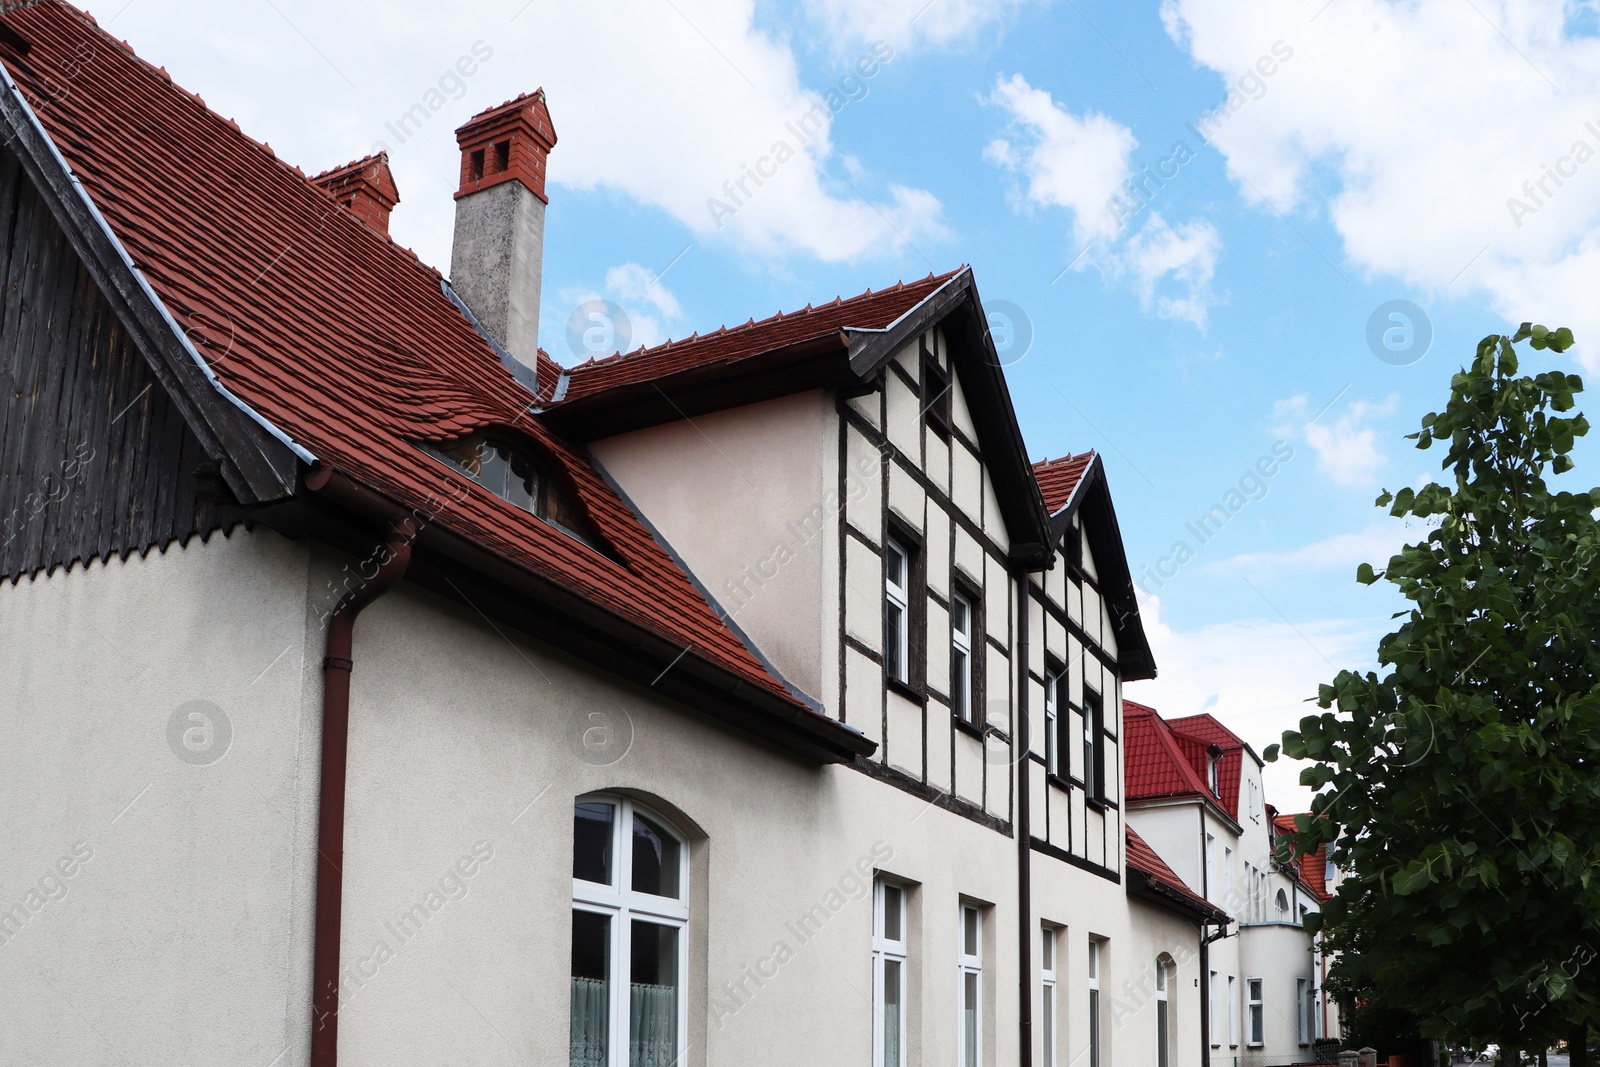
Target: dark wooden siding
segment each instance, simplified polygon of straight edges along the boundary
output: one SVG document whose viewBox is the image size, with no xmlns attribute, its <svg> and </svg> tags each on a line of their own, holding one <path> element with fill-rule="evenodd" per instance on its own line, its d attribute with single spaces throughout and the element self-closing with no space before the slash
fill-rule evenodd
<svg viewBox="0 0 1600 1067">
<path fill-rule="evenodd" d="M 208 458 L 120 323 L 12 153 L 0 149 L 0 405 L 0 577 L 12 579 L 63 564 L 143 551 L 216 529 L 231 519 L 226 510 L 201 499 L 194 473 Z"/>
</svg>

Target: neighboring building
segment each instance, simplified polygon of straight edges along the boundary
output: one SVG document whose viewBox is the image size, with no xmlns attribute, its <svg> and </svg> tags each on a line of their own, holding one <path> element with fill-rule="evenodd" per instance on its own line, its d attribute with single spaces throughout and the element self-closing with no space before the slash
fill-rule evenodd
<svg viewBox="0 0 1600 1067">
<path fill-rule="evenodd" d="M 1207 900 L 1225 911 L 1231 922 L 1227 935 L 1210 942 L 1203 965 L 1204 1022 L 1212 1064 L 1277 1065 L 1309 1061 L 1316 1039 L 1337 1034 L 1337 1018 L 1322 1011 L 1321 984 L 1325 969 L 1314 939 L 1303 927 L 1305 916 L 1320 910 L 1325 893 L 1309 884 L 1298 863 L 1280 865 L 1274 857 L 1279 826 L 1263 794 L 1260 757 L 1209 713 L 1167 720 L 1145 705 L 1125 700 L 1129 823 L 1169 862 L 1175 873 Z"/>
<path fill-rule="evenodd" d="M 1154 675 L 1102 466 L 1092 454 L 1031 466 L 968 269 L 564 370 L 536 348 L 546 158 L 557 139 L 541 92 L 489 109 L 464 125 L 451 281 L 387 238 L 397 191 L 381 156 L 307 179 L 65 4 L 48 0 L 0 15 L 0 272 L 3 276 L 0 665 L 7 687 L 0 769 L 5 869 L 0 917 L 1 1062 L 87 1064 L 565 1063 L 580 1067 L 740 1064 L 1201 1065 L 1202 931 L 1224 922 L 1224 897 L 1193 892 L 1192 842 L 1134 831 L 1124 820 L 1122 682 Z M 1205 817 L 1241 831 L 1214 796 Z"/>
<path fill-rule="evenodd" d="M 1323 844 L 1309 857 L 1295 857 L 1286 866 L 1318 902 L 1318 907 L 1309 910 L 1320 910 L 1320 904 L 1328 900 L 1336 890 L 1343 875 L 1333 861 L 1329 845 Z M 1313 945 L 1313 966 L 1316 976 L 1315 1026 L 1318 1036 L 1342 1036 L 1339 1001 L 1326 993 L 1325 982 L 1335 955 L 1324 951 L 1320 932 Z M 1296 815 L 1280 815 L 1270 806 L 1276 841 L 1294 833 Z M 1314 817 L 1309 813 L 1304 813 L 1306 818 Z"/>
</svg>

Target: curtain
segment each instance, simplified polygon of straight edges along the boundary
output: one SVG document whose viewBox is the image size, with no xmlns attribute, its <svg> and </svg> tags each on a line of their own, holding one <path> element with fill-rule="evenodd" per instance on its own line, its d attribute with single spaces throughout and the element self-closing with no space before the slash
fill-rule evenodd
<svg viewBox="0 0 1600 1067">
<path fill-rule="evenodd" d="M 570 1067 L 608 1067 L 608 982 L 604 980 L 573 977 L 571 994 Z"/>
<path fill-rule="evenodd" d="M 673 986 L 633 983 L 631 987 L 629 1057 L 630 1067 L 674 1067 L 678 1059 L 677 1022 L 677 989 Z"/>
</svg>

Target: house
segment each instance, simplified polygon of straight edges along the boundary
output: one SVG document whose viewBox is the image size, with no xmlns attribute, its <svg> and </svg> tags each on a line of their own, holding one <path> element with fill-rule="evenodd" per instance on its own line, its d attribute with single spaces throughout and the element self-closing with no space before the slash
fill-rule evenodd
<svg viewBox="0 0 1600 1067">
<path fill-rule="evenodd" d="M 1227 898 L 1195 890 L 1185 851 L 1125 819 L 1123 682 L 1154 675 L 1103 467 L 1093 453 L 1030 465 L 969 269 L 564 369 L 536 348 L 541 247 L 555 128 L 542 92 L 486 110 L 461 127 L 456 237 L 448 280 L 387 236 L 399 192 L 381 155 L 308 178 L 63 2 L 47 0 L 0 14 L 0 270 L 3 274 L 0 598 L 5 882 L 0 883 L 0 1061 L 25 1063 L 706 1065 L 751 1063 L 1199 1065 L 1204 931 L 1224 924 Z"/>
<path fill-rule="evenodd" d="M 1310 856 L 1295 856 L 1285 866 L 1310 893 L 1319 905 L 1330 899 L 1343 875 L 1333 860 L 1329 845 L 1323 844 Z M 1312 955 L 1316 989 L 1313 1007 L 1315 1032 L 1320 1037 L 1341 1036 L 1340 1003 L 1326 992 L 1324 986 L 1334 956 L 1322 945 L 1323 935 L 1319 932 L 1314 940 Z M 1315 816 L 1308 812 L 1297 815 L 1280 814 L 1269 805 L 1269 813 L 1273 819 L 1275 848 L 1279 842 L 1286 842 L 1296 829 L 1295 820 L 1299 818 L 1309 819 Z"/>
<path fill-rule="evenodd" d="M 1274 856 L 1279 837 L 1287 824 L 1265 800 L 1261 773 L 1264 763 L 1247 744 L 1209 713 L 1166 719 L 1148 705 L 1124 701 L 1127 760 L 1128 823 L 1169 862 L 1178 877 L 1225 913 L 1226 921 L 1208 934 L 1202 966 L 1205 1003 L 1203 1018 L 1211 1064 L 1285 1064 L 1310 1061 L 1315 1040 L 1337 1034 L 1337 1018 L 1321 1011 L 1324 964 L 1316 939 L 1303 927 L 1307 915 L 1319 911 L 1327 895 L 1319 869 L 1313 886 L 1303 860 L 1281 865 Z"/>
</svg>

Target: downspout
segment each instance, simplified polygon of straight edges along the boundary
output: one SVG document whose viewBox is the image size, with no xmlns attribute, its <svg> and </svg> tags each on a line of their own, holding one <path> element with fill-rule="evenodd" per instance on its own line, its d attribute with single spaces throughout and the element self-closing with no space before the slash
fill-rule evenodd
<svg viewBox="0 0 1600 1067">
<path fill-rule="evenodd" d="M 1031 603 L 1027 571 L 1017 576 L 1019 611 L 1018 636 L 1018 719 L 1014 732 L 1014 751 L 1020 753 L 1016 778 L 1018 793 L 1016 827 L 1018 852 L 1019 934 L 1020 1032 L 1019 1067 L 1031 1067 L 1033 1034 L 1031 949 L 1034 930 L 1031 885 L 1031 751 L 1029 735 L 1029 622 Z"/>
<path fill-rule="evenodd" d="M 1201 935 L 1200 952 L 1200 980 L 1202 991 L 1201 1033 L 1202 1051 L 1201 1064 L 1209 1067 L 1211 1060 L 1210 1024 L 1213 1008 L 1211 998 L 1212 991 L 1211 987 L 1209 961 L 1209 947 L 1212 942 L 1226 938 L 1228 934 L 1228 920 L 1219 925 L 1216 933 L 1210 935 L 1205 932 L 1210 923 L 1203 923 L 1200 928 Z"/>
<path fill-rule="evenodd" d="M 337 1061 L 343 846 L 354 621 L 362 611 L 399 583 L 408 567 L 419 523 L 408 513 L 400 510 L 389 517 L 393 525 L 386 543 L 378 550 L 376 570 L 342 598 L 330 616 L 323 669 L 324 688 L 313 967 L 311 1067 L 335 1067 Z M 333 472 L 320 470 L 307 477 L 307 485 L 315 491 L 325 488 Z"/>
</svg>

